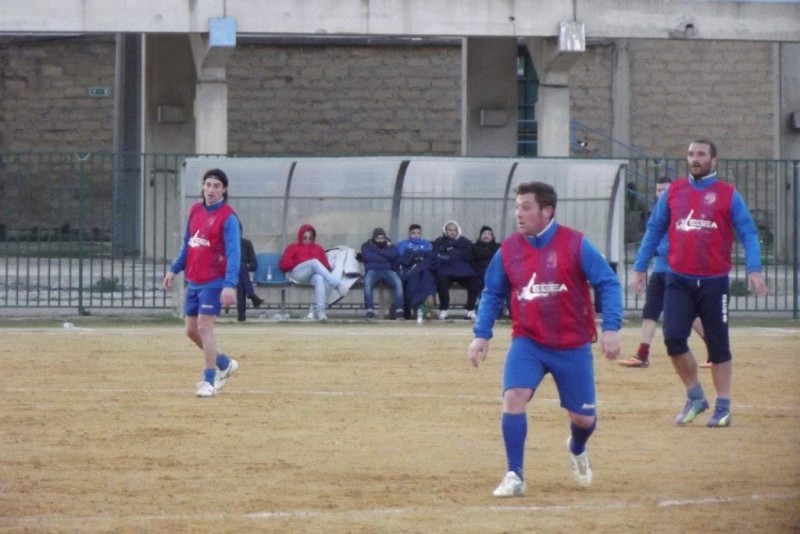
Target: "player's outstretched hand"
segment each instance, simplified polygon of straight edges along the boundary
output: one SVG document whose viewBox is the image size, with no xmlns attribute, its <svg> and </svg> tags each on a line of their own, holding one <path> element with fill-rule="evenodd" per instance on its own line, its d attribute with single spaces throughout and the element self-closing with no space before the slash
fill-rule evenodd
<svg viewBox="0 0 800 534">
<path fill-rule="evenodd" d="M 619 355 L 621 351 L 620 342 L 620 335 L 618 331 L 607 330 L 602 332 L 600 339 L 601 348 L 607 359 L 612 360 L 616 359 Z"/>
<path fill-rule="evenodd" d="M 644 293 L 646 289 L 647 279 L 647 273 L 635 271 L 633 274 L 631 284 L 632 289 L 637 293 L 640 294 Z"/>
<path fill-rule="evenodd" d="M 229 287 L 224 287 L 221 293 L 221 304 L 226 307 L 230 307 L 236 305 L 236 289 Z"/>
<path fill-rule="evenodd" d="M 481 338 L 474 338 L 467 350 L 467 357 L 472 362 L 473 366 L 477 368 L 480 362 L 484 361 L 488 354 L 489 345 L 488 340 Z"/>
<path fill-rule="evenodd" d="M 166 274 L 164 280 L 163 278 L 162 286 L 165 291 L 170 291 L 172 288 L 173 283 L 175 278 L 175 274 L 170 271 Z"/>
<path fill-rule="evenodd" d="M 751 292 L 758 296 L 765 297 L 768 291 L 766 283 L 763 277 L 760 272 L 752 272 L 748 274 L 748 286 Z"/>
</svg>

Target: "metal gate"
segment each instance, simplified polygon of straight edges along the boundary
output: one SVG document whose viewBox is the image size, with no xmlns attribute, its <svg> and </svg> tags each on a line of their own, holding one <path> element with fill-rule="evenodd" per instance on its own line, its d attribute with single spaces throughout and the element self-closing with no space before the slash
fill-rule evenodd
<svg viewBox="0 0 800 534">
<path fill-rule="evenodd" d="M 160 288 L 168 261 L 176 251 L 166 249 L 169 215 L 176 198 L 176 179 L 183 156 L 175 155 L 93 153 L 32 153 L 0 152 L 0 307 L 72 308 L 85 315 L 90 308 L 132 308 L 155 309 L 172 307 L 171 296 Z"/>
</svg>

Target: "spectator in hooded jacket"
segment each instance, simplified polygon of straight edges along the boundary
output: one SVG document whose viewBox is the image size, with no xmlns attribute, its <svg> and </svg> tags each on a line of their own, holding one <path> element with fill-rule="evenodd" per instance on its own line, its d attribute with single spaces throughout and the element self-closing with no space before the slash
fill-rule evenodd
<svg viewBox="0 0 800 534">
<path fill-rule="evenodd" d="M 403 310 L 403 288 L 402 281 L 396 270 L 397 261 L 399 256 L 396 246 L 391 243 L 383 229 L 379 227 L 373 230 L 371 239 L 362 243 L 360 251 L 360 258 L 364 265 L 364 292 L 365 314 L 367 319 L 375 319 L 373 292 L 375 285 L 382 281 L 392 289 L 394 299 L 393 318 L 400 320 L 404 319 Z"/>
<path fill-rule="evenodd" d="M 483 289 L 485 273 L 493 256 L 500 247 L 500 245 L 497 241 L 493 230 L 490 226 L 486 225 L 481 227 L 477 241 L 472 246 L 474 267 L 481 283 L 481 289 Z"/>
<path fill-rule="evenodd" d="M 433 250 L 438 259 L 439 264 L 436 272 L 437 292 L 439 299 L 439 320 L 447 320 L 450 301 L 449 289 L 452 283 L 457 283 L 467 289 L 467 297 L 465 319 L 473 320 L 476 318 L 475 305 L 480 292 L 481 284 L 473 264 L 472 249 L 472 242 L 462 235 L 461 227 L 456 221 L 450 220 L 443 225 L 443 235 L 435 240 L 433 244 Z"/>
<path fill-rule="evenodd" d="M 315 292 L 315 298 L 313 310 L 308 315 L 308 319 L 327 320 L 326 309 L 326 298 L 329 288 L 344 293 L 339 280 L 331 273 L 332 269 L 328 261 L 324 250 L 316 241 L 316 230 L 311 224 L 302 224 L 299 229 L 297 235 L 297 242 L 287 246 L 279 261 L 279 268 L 287 274 L 287 278 L 296 283 L 308 283 L 314 286 Z"/>
</svg>

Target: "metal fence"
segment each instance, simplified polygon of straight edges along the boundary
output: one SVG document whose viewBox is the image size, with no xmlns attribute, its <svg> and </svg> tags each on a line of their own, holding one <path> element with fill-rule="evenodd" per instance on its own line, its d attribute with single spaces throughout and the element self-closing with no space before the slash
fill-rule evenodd
<svg viewBox="0 0 800 534">
<path fill-rule="evenodd" d="M 174 253 L 174 243 L 182 222 L 178 220 L 178 179 L 185 156 L 173 154 L 53 153 L 0 152 L 0 308 L 72 309 L 85 314 L 91 309 L 172 309 L 172 296 L 161 290 L 161 279 Z M 798 298 L 798 207 L 800 200 L 800 163 L 780 160 L 720 160 L 719 175 L 736 186 L 746 200 L 761 233 L 762 259 L 770 293 L 763 299 L 747 294 L 742 249 L 737 243 L 732 281 L 730 311 L 758 314 L 772 312 L 795 319 L 800 317 Z M 625 288 L 625 307 L 628 312 L 640 309 L 644 300 L 628 290 L 632 263 L 654 200 L 655 179 L 661 175 L 678 176 L 685 173 L 686 161 L 635 157 L 628 164 L 625 211 L 625 248 L 618 271 Z"/>
<path fill-rule="evenodd" d="M 758 297 L 748 294 L 743 249 L 738 239 L 734 247 L 734 267 L 731 273 L 731 296 L 728 310 L 754 312 L 780 312 L 798 319 L 798 237 L 800 229 L 798 221 L 798 206 L 800 202 L 800 162 L 784 160 L 718 160 L 718 177 L 734 185 L 747 203 L 760 235 L 762 271 L 767 281 L 769 293 L 766 297 Z M 655 199 L 655 182 L 658 177 L 667 176 L 674 178 L 686 175 L 686 159 L 667 159 L 637 158 L 630 160 L 627 185 L 626 218 L 625 282 L 627 282 L 638 245 L 644 233 L 645 225 Z M 643 304 L 643 298 L 629 294 L 625 304 L 628 309 L 639 309 Z"/>
<path fill-rule="evenodd" d="M 0 307 L 73 308 L 83 315 L 91 308 L 159 309 L 171 307 L 171 298 L 160 288 L 169 255 L 165 249 L 169 198 L 175 196 L 176 180 L 183 157 L 178 155 L 90 153 L 30 153 L 0 152 Z"/>
</svg>

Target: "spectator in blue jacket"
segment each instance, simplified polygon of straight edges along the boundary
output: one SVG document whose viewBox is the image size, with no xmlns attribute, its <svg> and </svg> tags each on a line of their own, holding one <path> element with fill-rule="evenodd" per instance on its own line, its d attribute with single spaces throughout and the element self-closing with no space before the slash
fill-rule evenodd
<svg viewBox="0 0 800 534">
<path fill-rule="evenodd" d="M 408 238 L 401 241 L 396 245 L 399 253 L 398 268 L 403 283 L 404 293 L 404 313 L 406 319 L 412 319 L 414 314 L 418 323 L 422 323 L 429 313 L 429 307 L 433 305 L 433 298 L 436 293 L 436 284 L 435 273 L 437 262 L 433 253 L 432 242 L 422 237 L 422 226 L 413 222 L 408 229 Z"/>
<path fill-rule="evenodd" d="M 433 250 L 438 259 L 438 267 L 436 272 L 437 292 L 439 299 L 439 320 L 447 320 L 450 301 L 449 289 L 452 283 L 457 283 L 467 289 L 467 297 L 465 319 L 473 320 L 476 318 L 475 305 L 481 289 L 481 283 L 473 264 L 472 242 L 462 234 L 461 228 L 455 220 L 448 220 L 443 227 L 443 235 L 435 240 L 433 244 Z"/>
<path fill-rule="evenodd" d="M 364 279 L 364 301 L 367 320 L 375 318 L 373 293 L 375 285 L 382 280 L 393 290 L 394 305 L 393 318 L 400 320 L 404 319 L 403 308 L 403 286 L 402 281 L 396 269 L 399 254 L 396 247 L 389 241 L 384 230 L 379 227 L 373 230 L 371 239 L 361 244 L 360 258 L 364 265 L 365 272 Z"/>
</svg>

